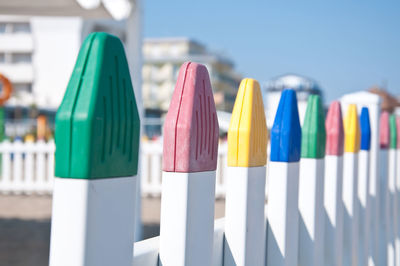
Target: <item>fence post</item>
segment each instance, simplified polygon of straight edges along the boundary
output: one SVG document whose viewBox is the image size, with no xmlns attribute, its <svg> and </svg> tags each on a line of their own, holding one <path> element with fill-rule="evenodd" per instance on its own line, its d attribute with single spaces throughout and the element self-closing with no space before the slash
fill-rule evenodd
<svg viewBox="0 0 400 266">
<path fill-rule="evenodd" d="M 215 182 L 218 150 L 218 135 L 219 129 L 209 76 L 205 66 L 190 62 L 182 64 L 164 127 L 163 161 L 160 235 L 160 264 L 166 266 L 178 266 L 211 265 L 213 248 Z"/>
<path fill-rule="evenodd" d="M 358 167 L 358 154 L 360 147 L 360 129 L 356 105 L 350 103 L 344 122 L 345 141 L 344 150 L 343 191 L 342 196 L 344 207 L 343 234 L 344 232 L 343 243 L 343 266 L 358 265 L 357 255 L 358 249 L 358 214 L 357 207 Z"/>
<path fill-rule="evenodd" d="M 97 266 L 108 265 L 128 266 L 132 265 L 134 234 L 136 181 L 140 123 L 131 81 L 122 43 L 117 37 L 104 33 L 92 33 L 85 39 L 78 56 L 77 61 L 61 105 L 56 116 L 56 157 L 50 249 L 50 266 Z"/>
<path fill-rule="evenodd" d="M 309 95 L 304 123 L 302 129 L 302 141 L 299 180 L 299 266 L 316 266 L 324 264 L 323 254 L 324 248 L 324 209 L 323 205 L 324 193 L 324 164 L 326 137 L 324 112 L 321 100 L 318 95 Z"/>
<path fill-rule="evenodd" d="M 378 95 L 364 91 L 353 93 L 344 95 L 341 99 L 342 107 L 342 111 L 346 109 L 349 104 L 354 103 L 358 104 L 358 110 L 361 110 L 362 106 L 368 107 L 370 120 L 371 132 L 370 160 L 369 163 L 369 175 L 370 179 L 369 186 L 369 194 L 368 196 L 370 204 L 370 210 L 371 228 L 368 229 L 371 231 L 368 252 L 368 260 L 375 265 L 380 265 L 380 245 L 379 241 L 380 235 L 380 224 L 382 217 L 380 214 L 380 189 L 379 166 L 380 168 L 379 155 L 380 146 L 379 141 L 379 122 L 381 99 Z"/>
<path fill-rule="evenodd" d="M 343 252 L 342 248 L 343 242 L 343 205 L 342 198 L 343 176 L 343 161 L 344 139 L 344 133 L 341 107 L 339 102 L 333 102 L 330 106 L 326 121 L 326 131 L 327 135 L 325 163 L 324 198 L 324 203 L 326 215 L 324 219 L 325 224 L 324 231 L 324 266 L 342 266 Z"/>
<path fill-rule="evenodd" d="M 388 159 L 388 175 L 386 201 L 386 206 L 387 234 L 386 238 L 387 242 L 387 246 L 388 266 L 396 265 L 396 260 L 399 255 L 395 253 L 395 227 L 397 224 L 397 211 L 395 201 L 395 194 L 396 186 L 395 188 L 396 176 L 396 143 L 397 139 L 396 124 L 396 120 L 395 115 L 390 115 L 389 120 L 389 131 L 390 138 L 389 142 Z"/>
<path fill-rule="evenodd" d="M 380 127 L 380 136 L 379 169 L 379 181 L 380 185 L 379 187 L 380 193 L 379 199 L 380 209 L 379 216 L 381 217 L 379 225 L 380 225 L 379 237 L 380 249 L 380 260 L 378 265 L 387 265 L 388 259 L 388 252 L 387 231 L 388 227 L 387 225 L 388 221 L 387 214 L 388 174 L 388 151 L 390 144 L 389 112 L 383 111 L 381 114 L 379 123 Z"/>
<path fill-rule="evenodd" d="M 296 93 L 292 90 L 283 90 L 271 132 L 271 153 L 269 166 L 268 183 L 267 229 L 266 266 L 293 266 L 298 265 L 298 195 L 299 171 L 299 166 L 301 143 L 301 130 L 298 113 Z"/>
<path fill-rule="evenodd" d="M 361 138 L 358 162 L 358 185 L 357 194 L 359 225 L 357 234 L 358 248 L 357 257 L 358 255 L 359 265 L 368 265 L 368 249 L 370 238 L 371 219 L 370 214 L 371 204 L 368 196 L 369 186 L 369 169 L 367 166 L 369 165 L 369 161 L 371 141 L 371 129 L 370 125 L 369 112 L 367 107 L 363 107 L 361 111 L 360 122 Z"/>
<path fill-rule="evenodd" d="M 228 174 L 226 178 L 225 231 L 224 265 L 251 266 L 264 265 L 265 249 L 265 191 L 267 148 L 267 129 L 261 92 L 259 84 L 255 79 L 243 79 L 240 85 L 233 110 L 228 133 Z"/>
<path fill-rule="evenodd" d="M 396 262 L 396 266 L 400 266 L 400 117 L 396 117 L 396 131 L 397 135 L 396 144 L 396 164 L 395 162 L 396 168 L 396 177 L 395 181 L 396 185 L 395 202 L 395 208 L 397 212 L 397 219 L 395 223 L 395 246 Z"/>
</svg>

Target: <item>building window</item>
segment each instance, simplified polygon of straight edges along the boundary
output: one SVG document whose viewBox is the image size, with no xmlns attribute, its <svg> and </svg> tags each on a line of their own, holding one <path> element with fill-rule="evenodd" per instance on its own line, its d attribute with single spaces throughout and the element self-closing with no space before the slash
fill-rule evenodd
<svg viewBox="0 0 400 266">
<path fill-rule="evenodd" d="M 5 63 L 5 54 L 4 53 L 0 53 L 0 63 Z"/>
<path fill-rule="evenodd" d="M 29 23 L 25 22 L 17 22 L 19 23 L 14 23 L 13 26 L 13 32 L 16 33 L 27 33 L 31 32 L 30 25 Z"/>
<path fill-rule="evenodd" d="M 31 53 L 15 53 L 13 54 L 12 55 L 12 63 L 31 63 L 32 61 L 32 57 Z"/>
<path fill-rule="evenodd" d="M 4 34 L 6 31 L 6 23 L 0 23 L 0 34 Z"/>
<path fill-rule="evenodd" d="M 19 92 L 26 92 L 31 93 L 32 91 L 32 84 L 30 83 L 16 83 L 18 84 L 13 84 L 14 90 L 14 91 L 18 93 Z"/>
</svg>

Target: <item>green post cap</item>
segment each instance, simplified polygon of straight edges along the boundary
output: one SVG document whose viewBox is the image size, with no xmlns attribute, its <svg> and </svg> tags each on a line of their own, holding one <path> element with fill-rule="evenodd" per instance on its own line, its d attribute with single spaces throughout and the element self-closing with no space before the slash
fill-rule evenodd
<svg viewBox="0 0 400 266">
<path fill-rule="evenodd" d="M 117 37 L 106 33 L 92 33 L 84 40 L 62 102 L 56 114 L 55 136 L 56 144 L 55 167 L 55 175 L 59 177 L 85 179 L 93 179 L 137 175 L 140 125 L 139 117 L 127 61 L 122 43 Z"/>
<path fill-rule="evenodd" d="M 397 130 L 400 130 L 396 128 L 396 115 L 392 114 L 390 117 L 389 121 L 390 129 L 390 148 L 392 149 L 396 149 L 397 147 Z"/>
<path fill-rule="evenodd" d="M 310 95 L 308 99 L 307 107 L 306 112 L 304 123 L 302 129 L 302 135 L 301 158 L 324 158 L 325 154 L 326 134 L 324 112 L 321 99 L 318 95 Z"/>
</svg>

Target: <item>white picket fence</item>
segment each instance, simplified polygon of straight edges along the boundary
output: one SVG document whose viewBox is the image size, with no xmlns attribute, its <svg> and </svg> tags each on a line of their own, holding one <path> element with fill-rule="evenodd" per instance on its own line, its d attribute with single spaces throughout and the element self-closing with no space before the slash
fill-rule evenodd
<svg viewBox="0 0 400 266">
<path fill-rule="evenodd" d="M 26 142 L 16 141 L 14 142 L 4 141 L 0 144 L 1 164 L 0 192 L 5 193 L 16 193 L 14 194 L 25 193 L 29 194 L 31 193 L 46 194 L 51 192 L 53 188 L 54 172 L 54 159 L 55 145 L 54 141 L 45 142 L 43 141 L 39 141 L 35 143 L 31 142 Z"/>
<path fill-rule="evenodd" d="M 55 145 L 54 141 L 45 142 L 39 141 L 35 143 L 16 141 L 15 142 L 3 141 L 0 145 L 1 162 L 0 193 L 22 194 L 21 193 L 29 194 L 33 193 L 38 194 L 51 194 L 53 189 L 54 167 L 54 157 Z M 162 141 L 145 141 L 141 143 L 141 182 L 142 196 L 157 197 L 161 195 L 162 151 Z M 225 193 L 225 178 L 227 167 L 227 146 L 226 142 L 221 142 L 219 146 L 219 153 L 216 186 L 216 197 L 224 197 Z"/>
</svg>

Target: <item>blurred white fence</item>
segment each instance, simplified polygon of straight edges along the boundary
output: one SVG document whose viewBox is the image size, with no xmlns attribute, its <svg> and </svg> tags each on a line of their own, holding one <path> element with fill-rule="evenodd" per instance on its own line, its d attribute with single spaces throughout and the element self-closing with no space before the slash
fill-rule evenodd
<svg viewBox="0 0 400 266">
<path fill-rule="evenodd" d="M 54 156 L 55 146 L 54 141 L 45 142 L 41 141 L 35 142 L 37 143 L 16 141 L 15 142 L 3 141 L 0 145 L 1 163 L 0 176 L 0 193 L 16 193 L 14 194 L 27 193 L 48 194 L 52 193 L 54 173 Z M 161 195 L 162 150 L 162 141 L 148 141 L 146 142 L 141 142 L 141 165 L 140 169 L 141 173 L 142 196 L 152 196 L 156 197 Z M 219 144 L 219 155 L 217 172 L 216 197 L 223 197 L 225 194 L 225 183 L 224 178 L 227 167 L 227 144 L 224 142 Z"/>
<path fill-rule="evenodd" d="M 16 141 L 14 142 L 4 141 L 0 144 L 1 164 L 0 192 L 5 193 L 38 193 L 40 194 L 52 192 L 54 173 L 54 156 L 55 146 L 54 141 L 47 142 L 41 141 L 35 142 L 37 143 Z"/>
</svg>

